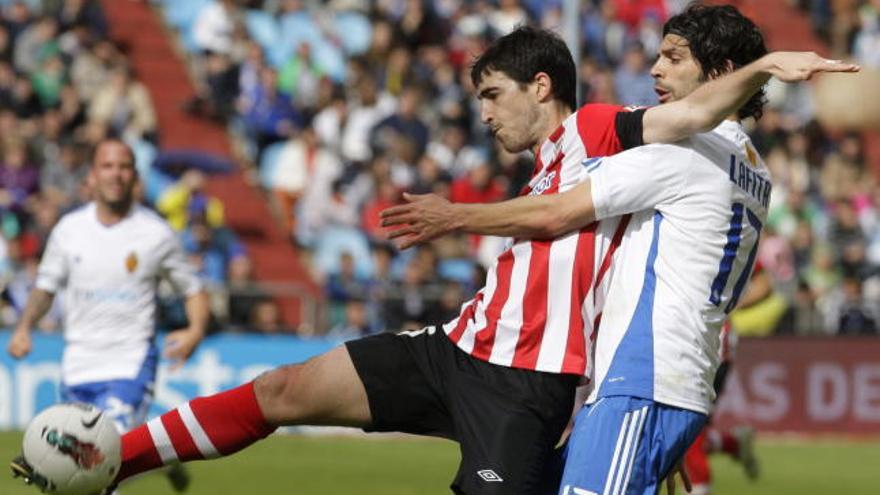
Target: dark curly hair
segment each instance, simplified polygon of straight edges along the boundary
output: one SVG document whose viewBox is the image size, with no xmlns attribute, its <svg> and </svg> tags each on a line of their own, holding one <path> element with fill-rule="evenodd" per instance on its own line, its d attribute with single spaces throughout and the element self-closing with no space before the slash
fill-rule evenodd
<svg viewBox="0 0 880 495">
<path fill-rule="evenodd" d="M 552 31 L 526 26 L 521 26 L 510 33 L 494 41 L 480 57 L 472 65 L 470 75 L 474 86 L 478 86 L 484 75 L 489 71 L 499 71 L 522 85 L 530 84 L 538 72 L 545 72 L 552 80 L 552 91 L 555 99 L 567 105 L 573 111 L 576 107 L 576 68 L 571 54 L 563 40 Z"/>
<path fill-rule="evenodd" d="M 700 65 L 704 78 L 713 77 L 727 72 L 732 64 L 733 70 L 746 65 L 766 54 L 767 50 L 762 34 L 754 23 L 731 5 L 713 6 L 694 3 L 681 13 L 670 18 L 663 28 L 663 35 L 672 34 L 680 36 L 688 42 L 691 52 Z M 766 102 L 766 94 L 763 87 L 749 99 L 738 111 L 738 118 L 754 117 L 757 121 L 763 115 L 763 107 Z"/>
</svg>

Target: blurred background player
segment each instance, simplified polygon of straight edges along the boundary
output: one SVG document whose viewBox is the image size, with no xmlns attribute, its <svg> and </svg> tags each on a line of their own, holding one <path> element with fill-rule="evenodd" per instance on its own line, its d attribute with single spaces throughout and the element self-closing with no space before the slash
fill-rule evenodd
<svg viewBox="0 0 880 495">
<path fill-rule="evenodd" d="M 51 306 L 56 294 L 63 290 L 65 347 L 62 362 L 61 400 L 91 403 L 101 408 L 112 417 L 121 433 L 144 422 L 153 394 L 159 355 L 155 342 L 157 288 L 161 279 L 165 279 L 186 296 L 186 311 L 190 326 L 170 333 L 165 337 L 163 355 L 178 367 L 192 354 L 204 336 L 208 317 L 208 302 L 200 281 L 187 261 L 177 238 L 164 219 L 135 201 L 135 191 L 138 181 L 132 150 L 120 140 L 106 139 L 96 146 L 88 180 L 93 194 L 93 201 L 64 216 L 53 229 L 39 267 L 35 286 L 9 343 L 8 352 L 15 358 L 23 358 L 32 351 L 31 330 Z M 168 473 L 174 487 L 182 490 L 189 482 L 180 465 Z"/>
</svg>

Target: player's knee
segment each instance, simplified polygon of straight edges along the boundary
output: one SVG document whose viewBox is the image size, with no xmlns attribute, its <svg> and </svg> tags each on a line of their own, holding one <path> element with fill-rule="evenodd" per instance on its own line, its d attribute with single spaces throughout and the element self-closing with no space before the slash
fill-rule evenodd
<svg viewBox="0 0 880 495">
<path fill-rule="evenodd" d="M 303 364 L 283 366 L 272 370 L 255 379 L 254 388 L 257 400 L 267 421 L 274 424 L 294 424 L 305 415 L 304 396 L 300 393 L 303 371 Z"/>
</svg>

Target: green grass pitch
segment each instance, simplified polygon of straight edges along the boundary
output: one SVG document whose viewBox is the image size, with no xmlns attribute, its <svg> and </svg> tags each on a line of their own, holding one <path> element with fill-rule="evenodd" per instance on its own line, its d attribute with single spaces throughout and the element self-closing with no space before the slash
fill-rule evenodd
<svg viewBox="0 0 880 495">
<path fill-rule="evenodd" d="M 456 444 L 445 441 L 404 437 L 310 437 L 277 435 L 231 458 L 189 464 L 193 477 L 189 495 L 326 495 L 336 493 L 349 493 L 363 495 L 434 495 L 449 494 L 448 486 L 457 465 L 458 453 Z M 755 483 L 747 482 L 737 464 L 720 457 L 713 459 L 716 480 L 715 495 L 782 495 L 823 494 L 880 495 L 880 442 L 851 442 L 830 440 L 796 441 L 759 438 L 757 446 L 762 465 L 762 478 Z M 121 495 L 160 495 L 173 493 L 163 477 L 150 474 L 122 486 Z M 4 463 L 20 450 L 21 432 L 0 432 L 0 458 Z M 0 495 L 34 495 L 40 492 L 12 479 L 6 471 L 0 475 Z"/>
</svg>

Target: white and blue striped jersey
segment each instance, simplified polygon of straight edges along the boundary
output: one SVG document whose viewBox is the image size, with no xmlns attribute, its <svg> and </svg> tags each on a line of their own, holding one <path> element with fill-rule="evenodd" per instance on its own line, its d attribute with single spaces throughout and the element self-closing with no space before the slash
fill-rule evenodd
<svg viewBox="0 0 880 495">
<path fill-rule="evenodd" d="M 615 273 L 610 284 L 595 347 L 595 387 L 587 402 L 610 396 L 632 396 L 708 414 L 714 400 L 713 379 L 719 363 L 719 338 L 721 327 L 749 280 L 762 227 L 766 220 L 771 188 L 770 174 L 739 124 L 727 120 L 711 132 L 697 135 L 673 145 L 648 145 L 606 158 L 590 175 L 592 196 L 598 220 L 633 212 L 615 261 Z"/>
</svg>

